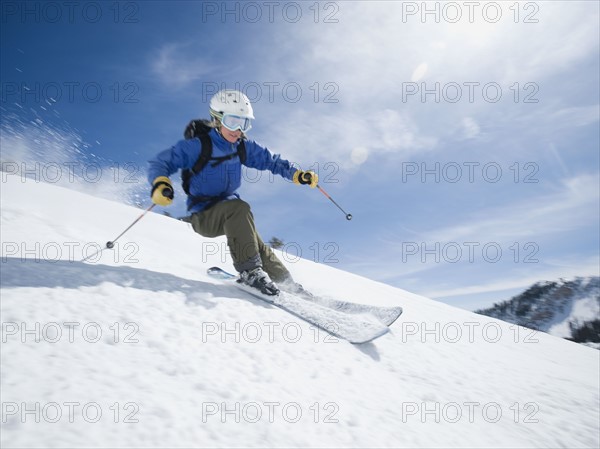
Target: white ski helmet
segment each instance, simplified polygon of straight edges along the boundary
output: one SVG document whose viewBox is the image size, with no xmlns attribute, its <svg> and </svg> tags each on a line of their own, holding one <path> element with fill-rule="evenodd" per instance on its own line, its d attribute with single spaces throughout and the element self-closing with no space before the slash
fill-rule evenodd
<svg viewBox="0 0 600 449">
<path fill-rule="evenodd" d="M 248 119 L 254 119 L 253 110 L 251 103 L 245 94 L 236 90 L 226 89 L 218 92 L 210 99 L 210 115 L 218 120 L 222 120 L 224 114 L 229 114 Z"/>
</svg>

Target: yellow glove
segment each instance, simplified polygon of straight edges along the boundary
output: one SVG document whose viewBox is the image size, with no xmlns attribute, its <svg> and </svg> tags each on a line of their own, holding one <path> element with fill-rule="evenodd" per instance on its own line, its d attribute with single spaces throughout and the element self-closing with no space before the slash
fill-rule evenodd
<svg viewBox="0 0 600 449">
<path fill-rule="evenodd" d="M 152 184 L 151 198 L 153 203 L 160 206 L 167 206 L 171 204 L 173 200 L 174 196 L 174 191 L 171 182 L 169 178 L 164 176 L 160 176 L 155 179 Z"/>
<path fill-rule="evenodd" d="M 307 171 L 297 170 L 293 176 L 293 183 L 301 185 L 308 185 L 312 188 L 316 188 L 318 181 L 318 176 L 315 172 L 311 171 Z"/>
</svg>

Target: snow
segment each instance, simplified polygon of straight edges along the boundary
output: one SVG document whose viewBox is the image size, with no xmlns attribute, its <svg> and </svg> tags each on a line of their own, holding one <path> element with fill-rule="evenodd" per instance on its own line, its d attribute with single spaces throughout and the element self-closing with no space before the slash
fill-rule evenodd
<svg viewBox="0 0 600 449">
<path fill-rule="evenodd" d="M 188 224 L 154 213 L 148 214 L 111 249 L 85 264 L 79 261 L 115 237 L 143 211 L 54 185 L 24 180 L 3 173 L 1 188 L 2 261 L 1 268 L 2 345 L 1 349 L 2 447 L 516 447 L 599 447 L 599 350 L 462 310 L 314 262 L 283 258 L 296 279 L 317 294 L 369 304 L 403 306 L 404 313 L 387 334 L 371 343 L 356 346 L 336 339 L 289 314 L 205 275 L 206 268 L 217 264 L 232 271 L 224 238 L 205 239 L 194 233 Z"/>
<path fill-rule="evenodd" d="M 550 325 L 547 331 L 552 335 L 564 338 L 568 338 L 572 335 L 569 323 L 576 322 L 581 323 L 597 319 L 600 315 L 600 311 L 599 294 L 597 290 L 588 295 L 581 297 L 577 297 L 573 299 L 568 312 L 567 315 L 557 322 Z"/>
</svg>

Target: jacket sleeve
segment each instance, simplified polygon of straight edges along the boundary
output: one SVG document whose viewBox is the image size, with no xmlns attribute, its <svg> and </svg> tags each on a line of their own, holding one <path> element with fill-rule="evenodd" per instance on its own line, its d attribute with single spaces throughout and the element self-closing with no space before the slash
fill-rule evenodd
<svg viewBox="0 0 600 449">
<path fill-rule="evenodd" d="M 148 161 L 149 166 L 148 171 L 148 180 L 150 184 L 159 176 L 169 176 L 175 173 L 180 169 L 192 167 L 195 162 L 199 157 L 201 148 L 198 139 L 192 139 L 188 140 L 182 140 L 178 142 L 170 148 L 161 152 L 154 158 Z"/>
<path fill-rule="evenodd" d="M 273 154 L 267 149 L 257 144 L 256 142 L 250 140 L 246 142 L 246 152 L 247 152 L 245 164 L 248 167 L 260 170 L 268 170 L 287 179 L 292 180 L 294 173 L 298 170 L 290 162 L 284 159 L 283 160 L 279 154 Z"/>
</svg>

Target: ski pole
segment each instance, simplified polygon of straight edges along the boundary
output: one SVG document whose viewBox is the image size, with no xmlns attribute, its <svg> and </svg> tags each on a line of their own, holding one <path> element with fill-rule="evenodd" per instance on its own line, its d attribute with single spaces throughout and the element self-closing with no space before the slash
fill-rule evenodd
<svg viewBox="0 0 600 449">
<path fill-rule="evenodd" d="M 150 206 L 135 220 L 120 234 L 114 239 L 112 241 L 108 241 L 106 244 L 106 248 L 111 249 L 114 247 L 114 243 L 121 237 L 139 221 L 149 212 L 157 205 L 154 203 Z"/>
<path fill-rule="evenodd" d="M 114 247 L 114 243 L 122 236 L 139 221 L 149 212 L 157 205 L 153 203 L 135 220 L 120 234 L 113 240 L 106 243 L 106 248 L 111 249 Z M 166 197 L 172 200 L 174 196 L 174 193 L 172 189 L 167 187 L 163 189 L 162 194 Z"/>
<path fill-rule="evenodd" d="M 154 203 L 150 206 L 120 234 L 116 238 L 112 240 L 107 242 L 104 248 L 102 248 L 91 255 L 84 258 L 80 262 L 84 262 L 100 253 L 106 249 L 111 249 L 114 247 L 114 243 L 121 237 L 139 221 L 149 212 L 157 205 Z"/>
<path fill-rule="evenodd" d="M 347 220 L 351 220 L 352 219 L 352 215 L 348 213 L 346 213 L 342 207 L 334 200 L 331 197 L 318 183 L 316 187 L 332 202 L 332 203 L 345 214 Z"/>
</svg>

